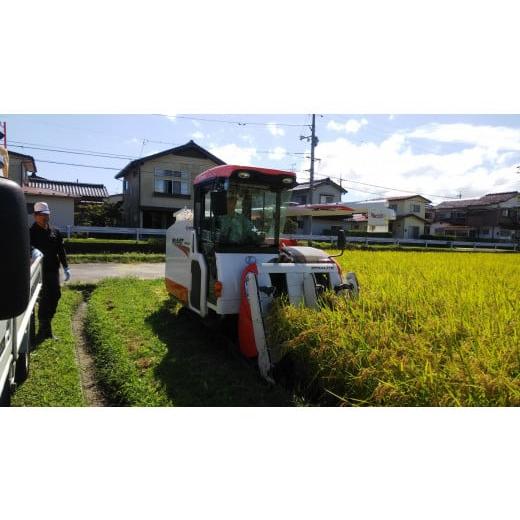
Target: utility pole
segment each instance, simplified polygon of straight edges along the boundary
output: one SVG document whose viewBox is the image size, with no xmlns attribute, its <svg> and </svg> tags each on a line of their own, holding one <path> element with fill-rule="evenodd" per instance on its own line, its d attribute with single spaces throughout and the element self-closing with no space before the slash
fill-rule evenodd
<svg viewBox="0 0 520 520">
<path fill-rule="evenodd" d="M 311 136 L 300 136 L 300 140 L 304 139 L 308 141 L 310 140 L 311 146 L 310 168 L 309 170 L 310 174 L 309 191 L 309 204 L 312 205 L 314 201 L 314 161 L 315 163 L 314 148 L 318 145 L 319 140 L 315 134 L 315 114 L 312 114 L 311 132 Z M 309 234 L 312 235 L 312 216 L 308 216 L 309 230 Z"/>
<path fill-rule="evenodd" d="M 313 205 L 314 193 L 314 149 L 316 144 L 315 127 L 315 114 L 312 114 L 311 137 L 311 142 L 310 177 L 310 188 L 309 192 L 310 198 L 310 204 Z"/>
</svg>

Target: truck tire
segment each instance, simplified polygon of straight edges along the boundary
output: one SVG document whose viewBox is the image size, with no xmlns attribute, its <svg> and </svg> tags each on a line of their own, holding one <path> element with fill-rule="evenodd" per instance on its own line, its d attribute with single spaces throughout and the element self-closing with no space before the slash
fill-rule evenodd
<svg viewBox="0 0 520 520">
<path fill-rule="evenodd" d="M 4 387 L 0 395 L 0 406 L 3 407 L 10 407 L 11 403 L 11 393 L 9 380 L 7 380 L 4 385 Z"/>
<path fill-rule="evenodd" d="M 20 354 L 17 360 L 15 370 L 15 381 L 18 385 L 22 383 L 27 379 L 29 372 L 30 356 L 29 352 L 25 352 Z"/>
</svg>

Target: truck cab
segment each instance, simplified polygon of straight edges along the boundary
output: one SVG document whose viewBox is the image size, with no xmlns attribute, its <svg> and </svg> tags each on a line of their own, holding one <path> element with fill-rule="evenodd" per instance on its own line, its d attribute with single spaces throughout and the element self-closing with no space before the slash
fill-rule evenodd
<svg viewBox="0 0 520 520">
<path fill-rule="evenodd" d="M 37 252 L 31 255 L 30 250 L 25 198 L 19 185 L 0 175 L 0 221 L 3 225 L 0 237 L 0 248 L 2 252 L 0 256 L 0 406 L 10 406 L 11 395 L 17 385 L 23 382 L 28 376 L 31 343 L 31 326 L 34 326 L 34 310 L 41 287 L 41 254 Z"/>
</svg>

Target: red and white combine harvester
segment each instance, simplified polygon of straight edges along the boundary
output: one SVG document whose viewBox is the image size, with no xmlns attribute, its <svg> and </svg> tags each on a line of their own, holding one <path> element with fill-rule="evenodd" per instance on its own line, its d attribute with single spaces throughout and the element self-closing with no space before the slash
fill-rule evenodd
<svg viewBox="0 0 520 520">
<path fill-rule="evenodd" d="M 320 249 L 286 245 L 280 235 L 284 227 L 291 188 L 296 185 L 295 173 L 256 167 L 225 165 L 207 170 L 196 177 L 194 183 L 194 210 L 184 209 L 175 213 L 175 222 L 166 232 L 166 266 L 165 281 L 167 289 L 189 309 L 203 318 L 236 319 L 240 351 L 248 358 L 257 357 L 262 377 L 271 380 L 270 372 L 280 355 L 266 343 L 265 318 L 275 298 L 284 294 L 292 305 L 318 306 L 320 293 L 328 289 L 340 294 L 358 294 L 358 284 L 355 275 L 351 273 L 344 277 L 336 260 Z M 345 242 L 344 233 L 340 231 L 337 245 L 343 250 Z"/>
</svg>

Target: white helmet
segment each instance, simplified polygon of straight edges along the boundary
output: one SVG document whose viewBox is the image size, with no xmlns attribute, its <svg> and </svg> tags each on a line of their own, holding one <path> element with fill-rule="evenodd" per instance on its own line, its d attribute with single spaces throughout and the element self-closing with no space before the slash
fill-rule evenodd
<svg viewBox="0 0 520 520">
<path fill-rule="evenodd" d="M 50 214 L 50 211 L 47 203 L 45 202 L 36 202 L 34 205 L 34 213 L 39 213 Z"/>
</svg>

